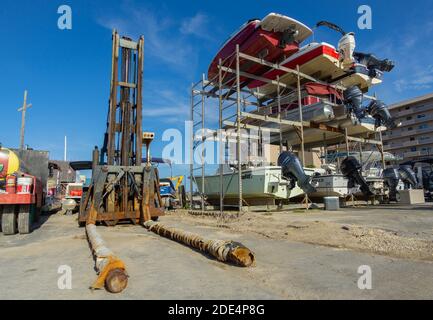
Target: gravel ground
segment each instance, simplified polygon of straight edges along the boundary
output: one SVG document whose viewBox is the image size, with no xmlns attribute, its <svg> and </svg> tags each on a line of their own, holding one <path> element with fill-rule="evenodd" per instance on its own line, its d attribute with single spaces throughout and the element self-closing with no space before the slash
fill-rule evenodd
<svg viewBox="0 0 433 320">
<path fill-rule="evenodd" d="M 219 219 L 208 217 L 191 216 L 185 211 L 178 211 L 172 218 L 179 221 L 183 221 L 200 226 L 214 226 L 242 233 L 252 233 L 264 238 L 294 241 L 343 249 L 347 249 L 399 258 L 433 261 L 433 236 L 421 238 L 417 235 L 401 234 L 395 231 L 391 231 L 359 225 L 347 224 L 325 221 L 298 221 L 300 217 L 313 214 L 324 215 L 320 211 L 304 212 L 298 211 L 294 214 L 281 212 L 277 213 L 247 213 L 236 219 Z"/>
<path fill-rule="evenodd" d="M 116 296 L 103 290 L 90 291 L 89 286 L 96 278 L 93 259 L 83 229 L 77 227 L 76 217 L 55 215 L 44 217 L 39 226 L 30 235 L 0 236 L 0 299 L 222 299 L 226 300 L 239 299 L 433 299 L 433 268 L 431 243 L 433 239 L 433 214 L 430 206 L 404 208 L 382 207 L 370 209 L 360 208 L 335 212 L 313 211 L 305 212 L 253 213 L 245 214 L 239 220 L 219 221 L 213 218 L 194 217 L 184 212 L 175 212 L 161 218 L 161 223 L 199 234 L 207 238 L 239 241 L 255 252 L 256 264 L 253 268 L 240 268 L 219 262 L 201 253 L 147 231 L 142 226 L 120 225 L 111 228 L 99 226 L 98 231 L 112 250 L 125 262 L 129 276 L 128 288 Z M 364 265 L 372 267 L 372 290 L 360 290 L 357 284 L 360 276 L 358 268 Z M 59 275 L 58 268 L 63 265 L 70 266 L 72 271 L 72 289 L 62 290 L 58 286 Z"/>
</svg>

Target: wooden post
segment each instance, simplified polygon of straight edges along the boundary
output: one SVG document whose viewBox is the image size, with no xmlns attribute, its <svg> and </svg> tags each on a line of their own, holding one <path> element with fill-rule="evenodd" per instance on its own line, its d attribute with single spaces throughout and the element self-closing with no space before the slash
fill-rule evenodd
<svg viewBox="0 0 433 320">
<path fill-rule="evenodd" d="M 24 93 L 24 98 L 22 107 L 17 110 L 20 112 L 22 112 L 22 117 L 20 133 L 20 149 L 23 150 L 24 148 L 24 142 L 25 128 L 25 124 L 26 110 L 32 106 L 31 104 L 27 105 L 27 90 L 25 90 Z"/>
</svg>

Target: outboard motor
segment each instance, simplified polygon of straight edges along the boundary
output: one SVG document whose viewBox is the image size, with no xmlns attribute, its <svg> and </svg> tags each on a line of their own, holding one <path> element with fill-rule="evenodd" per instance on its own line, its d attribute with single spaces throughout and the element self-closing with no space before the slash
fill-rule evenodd
<svg viewBox="0 0 433 320">
<path fill-rule="evenodd" d="M 355 61 L 354 56 L 354 52 L 356 47 L 355 34 L 352 32 L 350 32 L 343 35 L 338 44 L 338 49 L 340 53 L 341 57 L 340 59 L 342 62 L 344 67 L 348 69 L 352 66 Z"/>
<path fill-rule="evenodd" d="M 316 24 L 316 27 L 320 27 L 325 26 L 331 29 L 340 33 L 342 37 L 339 41 L 338 46 L 338 50 L 340 54 L 340 60 L 345 68 L 348 69 L 352 66 L 355 61 L 354 54 L 356 46 L 355 34 L 352 32 L 347 32 L 337 25 L 333 23 L 326 21 L 321 21 Z"/>
<path fill-rule="evenodd" d="M 363 97 L 363 93 L 362 92 L 358 86 L 352 86 L 345 90 L 343 94 L 344 98 L 344 102 L 346 107 L 348 111 L 354 113 L 358 120 L 360 120 L 365 117 L 365 112 L 362 106 Z"/>
<path fill-rule="evenodd" d="M 348 187 L 351 188 L 355 186 L 355 185 L 359 185 L 362 193 L 366 196 L 370 196 L 374 195 L 367 183 L 360 173 L 360 170 L 362 167 L 355 157 L 350 156 L 342 161 L 341 166 L 341 170 L 343 174 L 349 181 Z"/>
<path fill-rule="evenodd" d="M 376 127 L 380 127 L 380 126 L 384 125 L 389 129 L 393 129 L 397 127 L 397 125 L 394 120 L 390 114 L 386 104 L 379 100 L 373 101 L 375 100 L 371 101 L 368 107 L 367 106 L 367 110 L 370 114 L 370 115 L 374 117 L 376 121 Z"/>
<path fill-rule="evenodd" d="M 423 186 L 426 191 L 432 192 L 433 190 L 433 171 L 431 172 L 430 173 L 424 170 L 422 171 L 423 181 Z"/>
<path fill-rule="evenodd" d="M 390 168 L 388 168 L 383 171 L 383 174 L 384 182 L 388 185 L 389 189 L 389 197 L 391 201 L 396 201 L 397 199 L 397 187 L 400 180 L 400 175 L 398 169 Z"/>
<path fill-rule="evenodd" d="M 415 188 L 417 185 L 417 180 L 415 172 L 412 170 L 411 166 L 407 165 L 404 165 L 399 167 L 398 171 L 400 175 L 401 180 L 405 183 L 405 187 L 411 186 L 409 187 Z"/>
<path fill-rule="evenodd" d="M 358 61 L 358 63 L 365 65 L 368 69 L 373 70 L 379 70 L 383 72 L 388 72 L 392 71 L 395 66 L 394 62 L 388 59 L 381 60 L 372 54 L 367 54 L 359 52 L 355 52 L 354 54 L 354 58 Z"/>
<path fill-rule="evenodd" d="M 316 192 L 316 189 L 311 185 L 310 181 L 311 177 L 307 176 L 297 156 L 296 156 L 291 152 L 284 152 L 279 155 L 278 161 L 278 165 L 282 167 L 282 172 L 283 176 L 289 179 L 293 182 L 292 185 L 292 190 L 295 186 L 296 181 L 299 187 L 307 194 L 311 193 Z"/>
<path fill-rule="evenodd" d="M 299 30 L 295 27 L 297 26 L 290 26 L 288 29 L 283 32 L 280 38 L 279 45 L 280 48 L 284 49 L 286 46 L 286 45 L 294 43 L 299 34 Z"/>
</svg>

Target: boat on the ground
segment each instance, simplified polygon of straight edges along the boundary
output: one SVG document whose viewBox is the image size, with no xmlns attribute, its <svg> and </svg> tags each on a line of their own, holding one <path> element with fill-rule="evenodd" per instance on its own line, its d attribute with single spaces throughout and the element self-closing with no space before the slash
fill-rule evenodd
<svg viewBox="0 0 433 320">
<path fill-rule="evenodd" d="M 288 187 L 288 181 L 283 178 L 281 167 L 277 166 L 265 166 L 261 167 L 252 167 L 242 170 L 242 196 L 247 205 L 256 205 L 275 204 L 275 200 L 281 200 L 288 199 L 290 195 L 290 191 Z M 239 198 L 239 173 L 236 169 L 226 166 L 223 175 L 224 205 L 236 205 Z M 201 193 L 204 182 L 204 195 L 206 195 L 206 199 L 209 204 L 219 206 L 220 192 L 220 175 L 218 171 L 215 175 L 206 175 L 204 181 L 198 175 L 195 179 L 197 184 L 197 188 Z"/>
<path fill-rule="evenodd" d="M 307 168 L 302 168 L 298 158 L 292 152 L 285 152 L 280 155 L 279 162 L 280 166 L 261 166 L 249 167 L 242 170 L 242 197 L 244 201 L 248 206 L 266 205 L 274 205 L 280 202 L 295 198 L 307 193 L 315 191 L 314 186 L 311 182 L 312 177 L 316 174 L 317 169 Z M 223 185 L 224 205 L 237 205 L 239 198 L 239 172 L 236 168 L 225 165 L 223 168 Z M 215 175 L 206 175 L 204 179 L 198 176 L 194 177 L 198 190 L 206 196 L 206 201 L 212 205 L 219 206 L 221 193 L 220 186 L 220 174 L 218 169 Z"/>
</svg>

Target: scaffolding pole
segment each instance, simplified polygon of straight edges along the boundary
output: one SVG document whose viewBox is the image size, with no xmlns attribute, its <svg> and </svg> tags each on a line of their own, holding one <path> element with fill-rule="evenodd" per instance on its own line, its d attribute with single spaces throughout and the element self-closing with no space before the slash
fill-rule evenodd
<svg viewBox="0 0 433 320">
<path fill-rule="evenodd" d="M 299 65 L 296 66 L 297 74 L 297 82 L 298 102 L 299 116 L 300 128 L 299 126 L 301 141 L 301 150 L 302 164 L 304 168 L 305 166 L 305 159 L 304 138 L 304 132 L 303 117 L 302 102 L 301 87 L 300 72 Z"/>
<path fill-rule="evenodd" d="M 192 84 L 191 87 L 191 116 L 190 114 L 191 119 L 190 146 L 190 210 L 194 209 L 193 204 L 193 198 L 194 176 L 194 126 L 193 128 L 194 122 L 194 84 Z"/>
<path fill-rule="evenodd" d="M 239 43 L 236 46 L 236 80 L 237 102 L 237 156 L 238 168 L 239 200 L 239 212 L 242 212 L 243 200 L 242 176 L 242 160 L 241 155 L 242 157 L 241 146 L 241 131 L 240 133 L 241 127 L 240 128 L 241 120 L 241 99 L 240 76 L 240 60 Z"/>
<path fill-rule="evenodd" d="M 205 193 L 205 143 L 206 139 L 205 130 L 205 96 L 201 94 L 201 121 L 202 129 L 201 136 L 202 134 L 201 145 L 201 179 L 202 183 L 201 194 L 201 211 L 204 212 L 205 208 L 205 201 L 204 197 Z M 202 78 L 202 90 L 204 90 L 204 82 L 205 76 L 203 73 Z"/>
<path fill-rule="evenodd" d="M 191 95 L 191 119 L 194 127 L 200 124 L 203 134 L 201 141 L 202 147 L 201 168 L 195 168 L 194 159 L 194 153 L 197 146 L 194 142 L 196 137 L 193 133 L 191 148 L 191 207 L 193 207 L 192 197 L 194 185 L 199 177 L 192 174 L 196 170 L 201 170 L 201 188 L 197 188 L 201 197 L 201 211 L 206 210 L 205 195 L 208 191 L 204 188 L 206 165 L 204 155 L 204 143 L 209 135 L 204 133 L 206 122 L 206 98 L 218 98 L 218 126 L 219 132 L 215 135 L 219 143 L 219 214 L 223 214 L 229 186 L 225 186 L 224 164 L 227 154 L 237 167 L 237 171 L 233 171 L 232 177 L 228 183 L 236 181 L 233 176 L 237 173 L 238 195 L 233 199 L 237 205 L 239 212 L 243 211 L 243 206 L 249 204 L 244 200 L 243 179 L 243 154 L 242 149 L 243 135 L 240 131 L 245 128 L 258 131 L 259 147 L 264 141 L 262 133 L 266 132 L 271 135 L 271 144 L 276 144 L 278 138 L 279 151 L 283 152 L 283 143 L 287 143 L 287 149 L 290 150 L 296 147 L 300 154 L 301 164 L 305 167 L 305 153 L 306 147 L 313 148 L 316 142 L 305 143 L 305 128 L 323 131 L 325 154 L 327 158 L 329 146 L 338 145 L 337 152 L 342 146 L 344 136 L 346 144 L 346 151 L 349 155 L 349 142 L 370 143 L 377 146 L 383 152 L 383 145 L 382 141 L 366 139 L 360 134 L 353 136 L 348 136 L 348 130 L 330 126 L 326 124 L 303 121 L 303 105 L 302 80 L 308 80 L 317 83 L 326 84 L 338 90 L 346 90 L 341 84 L 329 84 L 306 74 L 300 71 L 299 65 L 292 69 L 240 52 L 240 48 L 237 44 L 235 50 L 228 58 L 218 60 L 218 74 L 212 79 L 207 79 L 203 75 L 201 80 L 192 86 Z M 282 83 L 279 75 L 274 79 L 270 79 L 250 73 L 241 68 L 241 63 L 257 64 L 295 76 L 297 81 L 296 86 Z M 298 100 L 299 121 L 283 119 L 283 106 L 296 99 Z M 276 90 L 272 93 L 266 95 L 255 89 L 249 89 L 245 85 L 250 80 L 254 80 L 275 86 Z M 291 131 L 288 127 L 296 128 L 300 141 L 299 145 L 291 145 L 282 132 Z M 228 155 L 226 141 L 236 145 L 236 151 Z M 224 131 L 232 127 L 237 134 L 228 136 Z M 262 107 L 263 101 L 272 100 L 266 107 Z M 201 95 L 201 101 L 193 100 L 196 95 Z M 364 98 L 373 100 L 377 98 L 365 95 Z M 304 199 L 302 203 L 309 202 L 308 195 Z M 248 149 L 252 148 L 248 140 Z M 201 112 L 196 111 L 200 105 Z"/>
<path fill-rule="evenodd" d="M 223 114 L 222 79 L 222 59 L 219 59 L 218 82 L 218 86 L 219 92 L 218 90 L 219 108 L 219 142 L 218 140 L 219 146 L 219 175 L 220 205 L 220 216 L 223 217 L 224 205 L 224 185 L 223 181 L 224 177 L 224 172 L 223 174 L 225 159 L 225 153 L 223 139 Z"/>
</svg>

